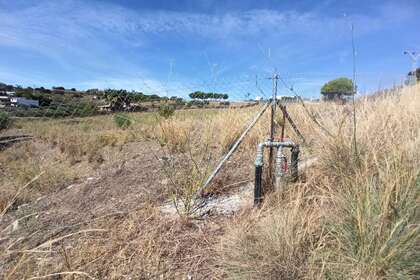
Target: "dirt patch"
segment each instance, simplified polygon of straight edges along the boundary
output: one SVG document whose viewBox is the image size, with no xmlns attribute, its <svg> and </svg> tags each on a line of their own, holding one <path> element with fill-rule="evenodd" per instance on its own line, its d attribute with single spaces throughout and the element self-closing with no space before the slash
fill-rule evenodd
<svg viewBox="0 0 420 280">
<path fill-rule="evenodd" d="M 221 195 L 216 195 L 202 199 L 197 203 L 201 205 L 194 214 L 199 217 L 204 217 L 224 215 L 232 215 L 238 212 L 243 209 L 248 209 L 252 208 L 253 204 L 253 191 L 254 185 L 251 183 L 241 185 L 235 192 L 228 193 Z M 174 217 L 178 214 L 177 209 L 172 201 L 168 201 L 160 207 L 160 211 L 164 214 Z M 182 201 L 181 203 L 180 207 L 182 208 Z"/>
<path fill-rule="evenodd" d="M 0 224 L 0 231 L 2 235 L 0 246 L 9 251 L 21 251 L 35 248 L 50 240 L 85 228 L 94 221 L 100 219 L 107 219 L 120 216 L 140 208 L 146 203 L 163 199 L 166 186 L 161 182 L 165 181 L 161 172 L 159 163 L 160 149 L 155 144 L 147 142 L 127 144 L 121 152 L 125 158 L 110 168 L 98 170 L 93 176 L 83 179 L 76 183 L 63 188 L 53 193 L 39 198 L 34 203 L 20 205 L 16 211 L 12 211 L 4 216 Z M 13 253 L 7 259 L 1 261 L 0 267 L 13 260 Z M 13 240 L 18 241 L 12 247 L 6 248 Z"/>
<path fill-rule="evenodd" d="M 56 273 L 60 277 L 60 273 L 68 271 L 80 271 L 98 279 L 124 279 L 129 275 L 135 279 L 166 278 L 182 278 L 207 279 L 213 275 L 211 268 L 213 246 L 222 234 L 229 217 L 215 216 L 207 217 L 206 221 L 185 221 L 176 216 L 170 217 L 161 213 L 158 208 L 168 199 L 170 190 L 168 179 L 162 170 L 162 166 L 167 158 L 163 149 L 154 142 L 142 141 L 126 143 L 118 153 L 118 160 L 107 160 L 100 168 L 94 169 L 89 177 L 84 177 L 49 194 L 40 197 L 30 203 L 19 205 L 16 210 L 8 212 L 0 222 L 0 272 L 0 278 L 19 279 Z M 77 276 L 83 278 L 84 273 Z"/>
</svg>

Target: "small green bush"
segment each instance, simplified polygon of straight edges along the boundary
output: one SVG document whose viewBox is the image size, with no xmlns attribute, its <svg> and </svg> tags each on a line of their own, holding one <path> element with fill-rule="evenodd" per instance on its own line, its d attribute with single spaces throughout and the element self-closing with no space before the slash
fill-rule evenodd
<svg viewBox="0 0 420 280">
<path fill-rule="evenodd" d="M 114 116 L 114 121 L 119 128 L 121 128 L 125 129 L 129 127 L 132 123 L 131 119 L 129 118 L 127 114 L 117 114 L 115 115 Z"/>
<path fill-rule="evenodd" d="M 172 106 L 165 104 L 163 105 L 161 105 L 158 112 L 160 116 L 166 119 L 170 118 L 174 113 L 175 112 L 175 108 Z"/>
<path fill-rule="evenodd" d="M 0 130 L 8 128 L 11 122 L 11 120 L 9 116 L 6 112 L 0 112 Z"/>
<path fill-rule="evenodd" d="M 192 101 L 188 101 L 187 105 L 188 107 L 195 106 L 202 108 L 204 104 L 204 102 L 196 100 L 190 100 Z"/>
</svg>

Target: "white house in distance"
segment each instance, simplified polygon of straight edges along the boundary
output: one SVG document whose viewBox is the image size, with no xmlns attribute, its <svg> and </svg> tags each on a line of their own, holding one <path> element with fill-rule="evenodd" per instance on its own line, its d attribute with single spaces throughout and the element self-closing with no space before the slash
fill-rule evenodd
<svg viewBox="0 0 420 280">
<path fill-rule="evenodd" d="M 257 96 L 256 98 L 255 96 L 255 101 L 259 101 L 258 102 L 263 100 L 263 97 L 259 96 Z"/>
<path fill-rule="evenodd" d="M 0 91 L 0 108 L 4 108 L 5 107 L 11 106 L 11 102 L 10 100 L 15 94 L 15 92 L 5 91 Z"/>
<path fill-rule="evenodd" d="M 0 96 L 0 108 L 3 108 L 10 105 L 10 98 L 9 96 L 1 95 Z"/>
</svg>

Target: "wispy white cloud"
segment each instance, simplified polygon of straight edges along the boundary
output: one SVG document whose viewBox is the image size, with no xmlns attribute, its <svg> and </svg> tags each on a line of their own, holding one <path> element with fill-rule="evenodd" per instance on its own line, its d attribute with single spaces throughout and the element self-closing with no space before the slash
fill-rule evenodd
<svg viewBox="0 0 420 280">
<path fill-rule="evenodd" d="M 0 44 L 16 44 L 20 46 L 33 47 L 25 44 L 35 36 L 39 41 L 35 45 L 48 40 L 57 39 L 53 42 L 63 42 L 58 47 L 74 49 L 65 42 L 82 42 L 87 39 L 96 40 L 99 33 L 104 32 L 123 40 L 123 43 L 140 43 L 143 38 L 129 35 L 169 33 L 192 33 L 198 36 L 209 37 L 236 37 L 258 35 L 269 31 L 275 36 L 300 33 L 319 35 L 321 33 L 329 35 L 338 35 L 343 31 L 347 32 L 350 22 L 357 22 L 359 34 L 374 31 L 381 28 L 384 22 L 391 22 L 400 21 L 415 15 L 412 9 L 397 6 L 384 6 L 379 15 L 375 17 L 364 15 L 347 15 L 327 16 L 314 12 L 306 12 L 267 10 L 254 10 L 239 12 L 231 12 L 216 14 L 191 13 L 167 11 L 138 11 L 129 9 L 113 4 L 75 0 L 65 0 L 61 1 L 40 1 L 35 4 L 24 9 L 9 11 L 0 11 L 0 35 L 3 39 Z"/>
<path fill-rule="evenodd" d="M 307 61 L 314 58 L 317 54 L 308 55 L 295 46 L 301 42 L 295 38 L 303 37 L 313 39 L 312 48 L 323 42 L 332 42 L 348 35 L 350 22 L 356 23 L 358 36 L 378 31 L 388 23 L 394 24 L 404 22 L 417 15 L 410 9 L 399 5 L 388 4 L 379 9 L 376 16 L 358 15 L 347 15 L 325 16 L 318 11 L 306 12 L 270 10 L 260 9 L 237 12 L 227 12 L 214 14 L 194 13 L 167 11 L 133 10 L 114 4 L 99 2 L 75 0 L 51 1 L 41 0 L 32 5 L 21 2 L 18 9 L 0 9 L 0 46 L 12 47 L 37 53 L 59 65 L 61 70 L 71 72 L 78 71 L 84 74 L 84 80 L 79 77 L 74 81 L 85 87 L 116 87 L 132 89 L 145 89 L 144 80 L 157 92 L 165 92 L 168 83 L 157 82 L 157 78 L 146 65 L 130 59 L 121 47 L 125 49 L 133 48 L 139 51 L 155 48 L 154 37 L 159 36 L 166 38 L 185 36 L 192 41 L 196 39 L 223 44 L 256 45 L 257 40 L 263 45 L 274 44 L 279 55 L 285 58 L 292 56 L 301 57 L 301 61 Z M 143 79 L 132 78 L 134 73 L 141 75 Z M 11 5 L 7 1 L 3 1 L 3 5 Z M 253 64 L 260 68 L 262 64 Z M 301 48 L 306 50 L 308 45 Z M 297 42 L 290 42 L 291 38 Z"/>
</svg>

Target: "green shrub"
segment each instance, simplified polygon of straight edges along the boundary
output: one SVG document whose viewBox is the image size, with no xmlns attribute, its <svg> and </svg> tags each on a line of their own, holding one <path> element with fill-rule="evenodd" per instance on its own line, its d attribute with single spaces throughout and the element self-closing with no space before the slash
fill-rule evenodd
<svg viewBox="0 0 420 280">
<path fill-rule="evenodd" d="M 96 111 L 96 107 L 89 103 L 85 103 L 78 106 L 75 106 L 73 110 L 73 116 L 77 116 L 84 117 L 95 115 Z"/>
<path fill-rule="evenodd" d="M 202 108 L 204 104 L 204 102 L 196 100 L 190 100 L 192 101 L 188 101 L 187 105 L 188 107 L 195 106 Z M 207 102 L 208 104 L 208 101 Z"/>
<path fill-rule="evenodd" d="M 165 104 L 163 105 L 161 105 L 158 112 L 160 116 L 166 119 L 170 118 L 174 113 L 175 112 L 175 108 L 172 106 Z"/>
<path fill-rule="evenodd" d="M 11 121 L 8 114 L 5 112 L 0 112 L 0 130 L 8 128 L 11 122 Z"/>
<path fill-rule="evenodd" d="M 114 121 L 119 128 L 123 128 L 124 129 L 129 127 L 132 123 L 131 119 L 129 118 L 127 114 L 117 114 L 115 115 L 114 116 Z"/>
</svg>

